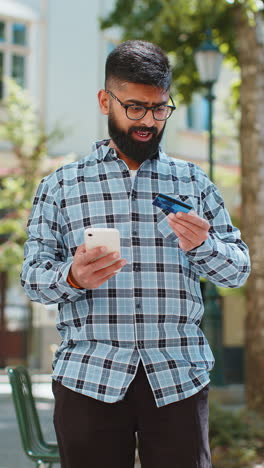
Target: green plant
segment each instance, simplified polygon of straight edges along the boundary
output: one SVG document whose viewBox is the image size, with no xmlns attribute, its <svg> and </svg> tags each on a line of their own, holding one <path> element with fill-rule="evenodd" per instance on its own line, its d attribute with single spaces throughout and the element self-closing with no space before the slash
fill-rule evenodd
<svg viewBox="0 0 264 468">
<path fill-rule="evenodd" d="M 59 128 L 55 128 L 50 134 L 46 133 L 43 125 L 40 120 L 38 111 L 27 91 L 23 89 L 13 80 L 6 80 L 8 92 L 7 96 L 3 103 L 3 118 L 0 122 L 0 139 L 8 144 L 16 163 L 16 168 L 6 176 L 2 177 L 0 181 L 1 198 L 0 203 L 0 271 L 20 271 L 23 255 L 23 245 L 26 239 L 26 224 L 29 215 L 36 186 L 45 173 L 44 168 L 44 163 L 47 159 L 48 144 L 62 139 L 63 133 Z"/>
<path fill-rule="evenodd" d="M 233 411 L 224 409 L 215 403 L 210 403 L 210 415 L 209 419 L 210 425 L 210 442 L 212 457 L 213 468 L 253 468 L 256 463 L 263 461 L 264 457 L 264 422 L 257 414 L 244 409 L 240 411 Z"/>
</svg>

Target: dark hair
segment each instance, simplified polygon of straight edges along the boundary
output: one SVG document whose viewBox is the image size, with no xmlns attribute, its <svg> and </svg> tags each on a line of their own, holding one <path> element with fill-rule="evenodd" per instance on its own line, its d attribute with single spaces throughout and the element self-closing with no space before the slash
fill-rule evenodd
<svg viewBox="0 0 264 468">
<path fill-rule="evenodd" d="M 167 91 L 169 89 L 171 82 L 171 70 L 168 59 L 162 49 L 153 43 L 137 40 L 129 40 L 120 44 L 111 52 L 107 58 L 105 68 L 105 77 L 106 89 L 110 80 L 123 80 L 128 82 L 145 84 L 157 87 Z"/>
</svg>

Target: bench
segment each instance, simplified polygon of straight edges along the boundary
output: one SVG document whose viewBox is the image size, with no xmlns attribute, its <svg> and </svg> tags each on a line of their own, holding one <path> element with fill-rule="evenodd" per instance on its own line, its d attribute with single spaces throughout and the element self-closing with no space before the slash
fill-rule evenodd
<svg viewBox="0 0 264 468">
<path fill-rule="evenodd" d="M 25 454 L 34 462 L 36 467 L 41 467 L 52 468 L 53 463 L 59 463 L 60 460 L 58 446 L 56 442 L 48 442 L 44 440 L 39 418 L 36 407 L 34 398 L 32 392 L 32 385 L 30 376 L 27 370 L 24 366 L 19 366 L 15 367 L 8 367 L 7 372 L 12 390 L 12 395 L 22 444 Z"/>
</svg>

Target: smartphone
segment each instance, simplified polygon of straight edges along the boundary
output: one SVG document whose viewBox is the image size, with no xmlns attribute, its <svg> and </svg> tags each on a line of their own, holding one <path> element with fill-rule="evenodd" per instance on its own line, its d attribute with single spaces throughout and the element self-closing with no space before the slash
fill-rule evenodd
<svg viewBox="0 0 264 468">
<path fill-rule="evenodd" d="M 112 252 L 120 252 L 120 234 L 118 230 L 114 228 L 87 228 L 84 233 L 84 240 L 87 251 L 96 247 L 103 246 L 107 247 L 107 252 L 103 254 L 96 258 L 96 260 L 105 256 Z M 104 266 L 106 267 L 116 263 L 117 259 Z"/>
</svg>

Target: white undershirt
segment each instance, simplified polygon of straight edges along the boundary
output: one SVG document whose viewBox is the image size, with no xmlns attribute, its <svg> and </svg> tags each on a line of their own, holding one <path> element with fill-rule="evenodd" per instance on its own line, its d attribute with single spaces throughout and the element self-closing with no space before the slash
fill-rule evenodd
<svg viewBox="0 0 264 468">
<path fill-rule="evenodd" d="M 132 179 L 132 183 L 133 185 L 137 172 L 137 170 L 130 170 L 130 174 Z"/>
</svg>

